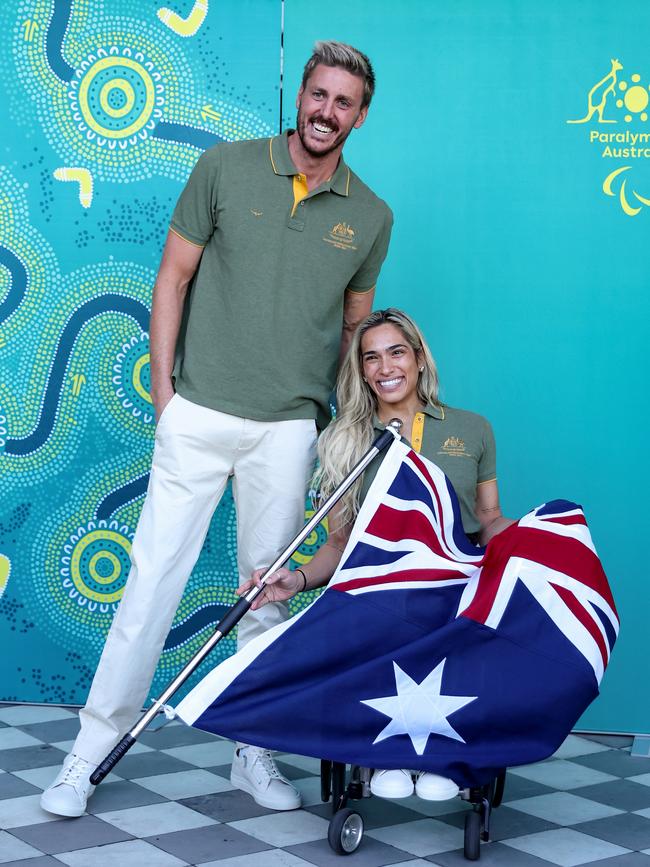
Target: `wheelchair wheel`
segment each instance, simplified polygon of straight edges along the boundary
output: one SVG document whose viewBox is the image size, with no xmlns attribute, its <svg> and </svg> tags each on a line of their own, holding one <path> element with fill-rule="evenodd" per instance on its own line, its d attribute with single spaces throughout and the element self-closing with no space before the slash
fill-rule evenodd
<svg viewBox="0 0 650 867">
<path fill-rule="evenodd" d="M 333 851 L 340 855 L 348 855 L 354 852 L 361 843 L 364 829 L 363 820 L 360 814 L 349 808 L 345 808 L 335 813 L 329 822 L 328 837 L 328 842 Z"/>
<path fill-rule="evenodd" d="M 464 855 L 467 860 L 475 861 L 480 858 L 480 841 L 482 818 L 480 811 L 472 810 L 467 813 L 465 818 L 464 839 Z"/>
</svg>

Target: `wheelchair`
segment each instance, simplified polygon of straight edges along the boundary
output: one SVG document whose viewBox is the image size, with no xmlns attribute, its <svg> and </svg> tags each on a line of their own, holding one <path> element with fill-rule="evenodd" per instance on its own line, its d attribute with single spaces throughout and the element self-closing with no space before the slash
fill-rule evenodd
<svg viewBox="0 0 650 867">
<path fill-rule="evenodd" d="M 363 819 L 359 812 L 348 806 L 348 801 L 370 797 L 370 782 L 372 769 L 352 765 L 349 770 L 346 764 L 323 759 L 321 763 L 321 798 L 323 802 L 332 801 L 332 812 L 328 832 L 328 842 L 333 851 L 340 855 L 349 855 L 356 851 L 362 842 L 364 826 Z M 472 809 L 466 813 L 464 831 L 464 855 L 467 860 L 475 861 L 480 859 L 480 841 L 489 842 L 490 836 L 491 810 L 501 805 L 505 784 L 506 770 L 501 770 L 490 784 L 460 790 L 460 798 L 472 805 Z"/>
</svg>

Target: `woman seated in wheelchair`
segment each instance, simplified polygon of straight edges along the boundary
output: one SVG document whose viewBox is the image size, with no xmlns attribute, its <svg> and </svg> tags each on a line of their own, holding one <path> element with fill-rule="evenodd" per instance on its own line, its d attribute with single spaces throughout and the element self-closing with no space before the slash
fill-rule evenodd
<svg viewBox="0 0 650 867">
<path fill-rule="evenodd" d="M 402 436 L 414 450 L 438 465 L 451 480 L 459 500 L 465 534 L 476 544 L 485 545 L 491 537 L 513 523 L 501 515 L 497 486 L 494 436 L 489 422 L 477 414 L 443 405 L 438 398 L 438 378 L 435 362 L 419 328 L 405 312 L 392 308 L 373 312 L 359 325 L 337 380 L 338 414 L 319 439 L 320 466 L 315 482 L 323 498 L 328 496 L 343 480 L 388 422 L 396 417 L 402 420 Z M 267 580 L 266 590 L 251 606 L 256 609 L 269 601 L 285 601 L 297 593 L 326 585 L 336 570 L 361 503 L 385 453 L 381 453 L 329 514 L 329 538 L 307 565 L 292 572 L 283 567 Z M 404 798 L 414 793 L 414 781 L 410 770 L 375 770 L 371 780 L 371 792 L 385 798 Z M 445 800 L 458 794 L 458 786 L 451 780 L 432 773 L 420 772 L 415 778 L 415 793 L 425 800 Z M 260 579 L 265 570 L 260 568 L 238 591 L 241 595 Z"/>
</svg>

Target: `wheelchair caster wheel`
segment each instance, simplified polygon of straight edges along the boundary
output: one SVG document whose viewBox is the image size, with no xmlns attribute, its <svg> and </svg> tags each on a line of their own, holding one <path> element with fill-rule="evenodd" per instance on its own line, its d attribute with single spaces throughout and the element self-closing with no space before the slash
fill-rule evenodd
<svg viewBox="0 0 650 867">
<path fill-rule="evenodd" d="M 333 851 L 340 855 L 348 855 L 356 851 L 362 840 L 364 827 L 361 815 L 349 808 L 344 808 L 334 814 L 329 823 L 328 836 L 328 842 Z"/>
<path fill-rule="evenodd" d="M 466 814 L 464 832 L 464 857 L 468 860 L 475 861 L 480 858 L 480 840 L 482 821 L 481 812 L 473 810 Z"/>
</svg>

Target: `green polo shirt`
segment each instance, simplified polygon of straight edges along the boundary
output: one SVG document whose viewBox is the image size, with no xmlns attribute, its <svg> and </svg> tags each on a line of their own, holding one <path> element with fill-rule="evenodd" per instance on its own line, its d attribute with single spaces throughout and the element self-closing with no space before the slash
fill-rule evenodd
<svg viewBox="0 0 650 867">
<path fill-rule="evenodd" d="M 480 531 L 480 525 L 474 513 L 477 487 L 479 483 L 496 479 L 496 452 L 494 436 L 490 423 L 483 417 L 475 413 L 446 406 L 428 405 L 424 410 L 425 417 L 422 446 L 419 453 L 437 465 L 449 478 L 458 496 L 464 530 L 468 535 Z M 360 499 L 364 498 L 384 456 L 384 452 L 375 458 L 364 474 Z M 375 417 L 374 425 L 376 436 L 386 427 Z M 407 438 L 401 437 L 404 442 L 410 443 Z"/>
<path fill-rule="evenodd" d="M 173 213 L 171 229 L 190 242 L 205 248 L 190 288 L 179 337 L 174 375 L 177 392 L 191 401 L 234 415 L 265 421 L 316 417 L 321 428 L 329 421 L 328 395 L 333 387 L 340 344 L 345 289 L 364 293 L 375 285 L 388 245 L 392 223 L 392 212 L 341 160 L 333 176 L 294 207 L 293 176 L 299 174 L 289 155 L 288 131 L 276 138 L 221 144 L 207 150 L 198 161 Z"/>
</svg>

